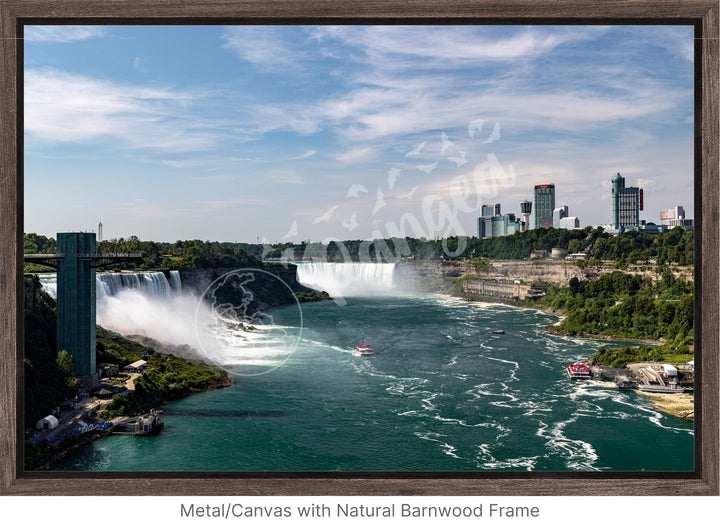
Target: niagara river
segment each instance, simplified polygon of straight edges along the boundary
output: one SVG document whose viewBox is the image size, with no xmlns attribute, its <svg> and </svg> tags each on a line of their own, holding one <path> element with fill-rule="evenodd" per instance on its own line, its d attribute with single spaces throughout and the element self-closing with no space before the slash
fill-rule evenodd
<svg viewBox="0 0 720 532">
<path fill-rule="evenodd" d="M 248 362 L 283 336 L 271 334 L 244 354 L 242 342 L 219 362 L 236 380 L 227 388 L 200 393 L 163 405 L 165 428 L 156 438 L 112 436 L 96 440 L 58 465 L 58 469 L 90 471 L 444 471 L 458 472 L 559 471 L 603 472 L 693 470 L 694 431 L 692 423 L 657 411 L 646 395 L 618 389 L 604 382 L 570 382 L 564 370 L 569 363 L 593 356 L 598 346 L 614 343 L 549 336 L 542 328 L 558 319 L 535 311 L 498 304 L 469 302 L 443 295 L 402 293 L 393 289 L 392 266 L 377 264 L 353 275 L 331 265 L 300 265 L 297 272 L 301 283 L 330 292 L 331 300 L 278 307 L 268 311 L 273 330 L 296 335 L 289 356 L 276 358 L 270 371 L 247 372 Z M 148 317 L 142 333 L 153 337 L 151 324 L 160 315 L 164 331 L 187 331 L 191 304 L 173 276 L 170 285 L 176 296 L 165 291 L 155 294 L 130 286 L 98 294 L 98 324 L 125 334 L 136 324 L 123 322 L 124 317 Z M 373 345 L 373 356 L 357 356 L 355 345 Z M 362 281 L 353 287 L 352 278 Z"/>
</svg>

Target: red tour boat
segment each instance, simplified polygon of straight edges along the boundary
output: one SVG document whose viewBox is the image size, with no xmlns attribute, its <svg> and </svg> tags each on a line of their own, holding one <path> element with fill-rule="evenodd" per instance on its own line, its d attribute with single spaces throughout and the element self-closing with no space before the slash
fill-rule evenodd
<svg viewBox="0 0 720 532">
<path fill-rule="evenodd" d="M 371 345 L 363 344 L 361 345 L 356 345 L 356 352 L 357 354 L 362 356 L 373 355 L 374 353 L 373 349 Z"/>
<path fill-rule="evenodd" d="M 587 379 L 591 378 L 591 373 L 589 369 L 585 364 L 579 363 L 570 363 L 567 368 L 567 372 L 570 379 Z"/>
</svg>

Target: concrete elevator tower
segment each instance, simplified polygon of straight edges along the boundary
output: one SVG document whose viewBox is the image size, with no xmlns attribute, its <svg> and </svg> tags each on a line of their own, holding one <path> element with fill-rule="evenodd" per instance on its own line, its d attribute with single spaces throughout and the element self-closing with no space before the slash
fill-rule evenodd
<svg viewBox="0 0 720 532">
<path fill-rule="evenodd" d="M 57 233 L 57 254 L 31 254 L 23 256 L 26 262 L 46 265 L 57 269 L 57 351 L 65 350 L 72 355 L 75 374 L 79 378 L 79 387 L 91 387 L 96 380 L 96 267 L 131 262 L 139 262 L 142 258 L 140 254 L 117 254 L 105 255 L 96 253 L 96 233 Z"/>
<path fill-rule="evenodd" d="M 96 255 L 96 235 L 92 233 L 57 233 L 57 252 L 64 257 L 58 264 L 57 293 L 57 351 L 67 350 L 73 357 L 76 376 L 95 375 L 96 369 L 96 279 L 94 264 L 86 258 Z"/>
</svg>

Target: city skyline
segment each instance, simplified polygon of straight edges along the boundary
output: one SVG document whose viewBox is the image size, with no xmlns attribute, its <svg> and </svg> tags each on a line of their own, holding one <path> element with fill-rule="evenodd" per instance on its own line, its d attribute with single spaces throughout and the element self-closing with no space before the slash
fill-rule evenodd
<svg viewBox="0 0 720 532">
<path fill-rule="evenodd" d="M 144 240 L 170 241 L 190 239 L 247 242 L 319 241 L 401 236 L 434 238 L 455 234 L 475 235 L 481 205 L 501 203 L 503 210 L 520 216 L 520 202 L 533 198 L 534 185 L 554 182 L 556 205 L 568 205 L 582 226 L 611 224 L 611 177 L 619 172 L 629 184 L 645 189 L 644 219 L 658 223 L 660 211 L 682 205 L 693 219 L 693 31 L 691 26 L 472 26 L 404 27 L 344 26 L 230 27 L 36 26 L 25 30 L 25 231 L 53 236 L 61 231 L 94 230 L 102 220 L 105 239 L 136 236 Z"/>
</svg>

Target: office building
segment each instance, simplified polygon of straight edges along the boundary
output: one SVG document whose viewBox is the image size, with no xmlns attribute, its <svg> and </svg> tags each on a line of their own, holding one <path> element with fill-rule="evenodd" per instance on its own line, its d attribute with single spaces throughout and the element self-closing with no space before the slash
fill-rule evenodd
<svg viewBox="0 0 720 532">
<path fill-rule="evenodd" d="M 560 220 L 568 216 L 569 211 L 568 206 L 564 205 L 553 210 L 552 227 L 556 227 L 556 228 L 560 227 Z"/>
<path fill-rule="evenodd" d="M 517 232 L 521 232 L 524 224 L 512 213 L 500 215 L 501 204 L 491 205 L 482 205 L 482 214 L 484 215 L 477 219 L 478 225 L 478 238 L 489 238 L 503 236 L 508 236 Z"/>
<path fill-rule="evenodd" d="M 492 217 L 481 217 L 477 219 L 478 227 L 478 238 L 482 239 L 484 238 L 488 238 L 492 237 L 492 228 L 491 221 Z"/>
<path fill-rule="evenodd" d="M 683 206 L 677 206 L 673 209 L 663 210 L 660 211 L 660 224 L 669 227 L 677 227 L 675 226 L 689 227 L 693 227 L 693 219 L 687 219 L 685 213 Z"/>
<path fill-rule="evenodd" d="M 624 178 L 618 172 L 612 180 L 612 224 L 614 229 L 621 229 L 625 227 L 635 227 L 640 225 L 640 211 L 643 210 L 643 190 L 637 187 L 626 187 Z"/>
<path fill-rule="evenodd" d="M 580 220 L 576 217 L 564 217 L 561 218 L 557 227 L 563 229 L 575 229 L 580 227 Z"/>
<path fill-rule="evenodd" d="M 493 234 L 492 225 L 492 217 L 500 216 L 501 210 L 501 204 L 498 203 L 493 205 L 482 205 L 481 210 L 481 216 L 478 220 L 478 238 L 490 238 L 493 236 L 499 236 Z"/>
<path fill-rule="evenodd" d="M 535 196 L 534 200 L 535 206 L 535 230 L 542 227 L 547 228 L 552 227 L 553 221 L 553 212 L 555 209 L 555 188 L 554 184 L 542 184 L 535 186 Z"/>
<path fill-rule="evenodd" d="M 516 219 L 514 212 L 499 216 L 493 216 L 491 219 L 492 237 L 507 236 L 520 232 L 522 227 L 522 222 Z"/>
<path fill-rule="evenodd" d="M 580 223 L 578 217 L 569 217 L 569 209 L 567 205 L 562 205 L 564 206 L 554 209 L 553 214 L 553 227 L 557 228 L 568 229 L 572 229 L 579 228 Z"/>
</svg>

